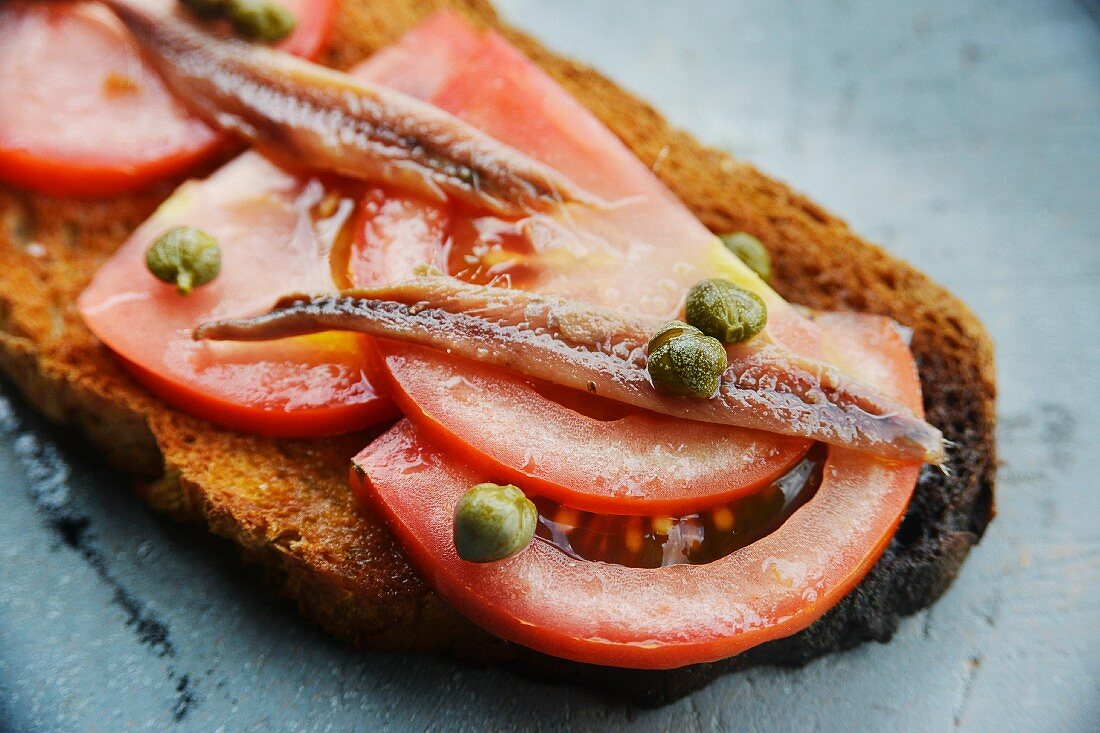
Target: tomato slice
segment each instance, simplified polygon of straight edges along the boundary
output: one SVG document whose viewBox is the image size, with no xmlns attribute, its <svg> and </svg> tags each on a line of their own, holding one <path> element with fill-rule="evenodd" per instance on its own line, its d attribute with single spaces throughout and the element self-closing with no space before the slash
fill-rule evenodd
<svg viewBox="0 0 1100 733">
<path fill-rule="evenodd" d="M 331 434 L 366 427 L 397 416 L 393 403 L 376 389 L 370 378 L 372 351 L 364 337 L 341 332 L 258 344 L 194 342 L 189 334 L 197 324 L 214 318 L 259 312 L 269 307 L 278 293 L 334 289 L 328 250 L 341 218 L 351 217 L 355 205 L 350 200 L 327 207 L 321 183 L 287 174 L 256 153 L 245 153 L 207 179 L 184 184 L 146 221 L 98 272 L 77 303 L 85 322 L 97 337 L 122 358 L 137 379 L 170 404 L 221 425 L 253 433 L 280 436 Z M 222 250 L 222 271 L 216 279 L 183 298 L 147 270 L 143 256 L 150 243 L 168 229 L 178 225 L 196 226 L 215 236 Z M 328 208 L 328 218 L 315 224 L 315 218 Z"/>
<path fill-rule="evenodd" d="M 224 147 L 227 139 L 190 114 L 169 93 L 154 70 L 142 60 L 139 50 L 110 12 L 92 3 L 7 3 L 0 4 L 0 123 L 0 181 L 55 195 L 109 195 L 140 189 L 155 181 L 180 175 Z M 297 16 L 297 27 L 278 47 L 308 58 L 319 54 L 330 31 L 336 0 L 281 0 Z"/>
<path fill-rule="evenodd" d="M 496 635 L 548 654 L 587 663 L 645 669 L 671 668 L 729 657 L 758 644 L 795 633 L 819 618 L 856 584 L 879 557 L 902 518 L 921 466 L 889 463 L 852 451 L 830 447 L 818 493 L 773 533 L 708 565 L 675 565 L 648 569 L 576 560 L 539 539 L 513 558 L 490 564 L 470 564 L 457 557 L 452 540 L 453 506 L 468 487 L 488 477 L 444 454 L 410 422 L 404 420 L 357 455 L 352 473 L 353 490 L 383 514 L 413 564 L 457 610 Z M 845 341 L 844 366 L 863 378 L 883 376 L 876 384 L 917 411 L 921 410 L 919 383 L 910 353 L 887 318 L 830 315 L 820 323 Z"/>
<path fill-rule="evenodd" d="M 384 365 L 395 378 L 392 393 L 408 419 L 452 457 L 502 481 L 515 482 L 528 492 L 583 510 L 616 514 L 679 514 L 711 506 L 748 494 L 776 479 L 798 462 L 808 449 L 807 441 L 743 429 L 668 418 L 544 383 L 531 382 L 504 370 L 480 366 L 474 371 L 466 362 L 431 349 L 381 342 Z"/>
</svg>

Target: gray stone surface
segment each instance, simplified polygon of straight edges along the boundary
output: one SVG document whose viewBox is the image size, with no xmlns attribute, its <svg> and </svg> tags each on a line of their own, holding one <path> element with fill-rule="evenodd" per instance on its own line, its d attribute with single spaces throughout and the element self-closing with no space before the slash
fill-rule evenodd
<svg viewBox="0 0 1100 733">
<path fill-rule="evenodd" d="M 894 641 L 828 657 L 799 670 L 760 670 L 729 677 L 678 703 L 655 711 L 638 711 L 573 690 L 530 683 L 499 671 L 468 669 L 444 659 L 355 653 L 329 641 L 265 595 L 215 541 L 150 517 L 124 484 L 16 406 L 0 405 L 0 721 L 19 731 L 246 730 L 592 729 L 701 730 L 1087 731 L 1100 729 L 1100 488 L 1096 470 L 1098 425 L 1094 381 L 1100 372 L 1100 47 L 1096 2 L 1034 1 L 804 2 L 500 0 L 503 12 L 562 51 L 588 60 L 665 110 L 677 123 L 778 175 L 849 218 L 856 229 L 921 267 L 966 299 L 989 326 L 999 350 L 1001 472 L 998 517 L 947 595 L 932 609 L 904 622 Z"/>
</svg>

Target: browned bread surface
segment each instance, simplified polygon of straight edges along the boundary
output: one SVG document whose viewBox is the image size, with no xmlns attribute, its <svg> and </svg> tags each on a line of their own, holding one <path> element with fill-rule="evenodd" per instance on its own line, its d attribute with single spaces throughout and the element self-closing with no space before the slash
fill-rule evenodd
<svg viewBox="0 0 1100 733">
<path fill-rule="evenodd" d="M 347 460 L 371 438 L 367 433 L 322 440 L 273 440 L 225 431 L 166 407 L 131 381 L 83 325 L 73 303 L 98 266 L 173 188 L 169 183 L 141 195 L 99 201 L 49 198 L 0 187 L 0 365 L 31 404 L 55 421 L 77 427 L 118 467 L 142 477 L 141 494 L 152 506 L 182 520 L 197 521 L 237 543 L 281 595 L 296 603 L 302 613 L 342 639 L 364 648 L 448 652 L 477 663 L 507 662 L 527 672 L 611 690 L 639 702 L 660 703 L 681 695 L 726 670 L 759 663 L 796 664 L 825 652 L 891 636 L 899 618 L 931 603 L 943 592 L 992 516 L 994 468 L 993 349 L 981 325 L 961 302 L 912 268 L 853 235 L 842 222 L 782 184 L 671 127 L 655 111 L 591 69 L 551 53 L 529 37 L 501 24 L 488 2 L 478 0 L 344 0 L 326 61 L 344 69 L 395 38 L 435 8 L 456 7 L 475 23 L 498 28 L 605 122 L 646 163 L 665 155 L 658 175 L 714 231 L 743 230 L 758 236 L 774 255 L 777 289 L 790 300 L 816 308 L 857 310 L 886 314 L 914 329 L 913 349 L 918 360 L 929 420 L 957 445 L 949 455 L 949 476 L 927 468 L 896 538 L 868 576 L 844 601 L 806 631 L 723 662 L 667 672 L 608 670 L 554 660 L 495 639 L 454 612 L 408 567 L 390 534 L 375 515 L 355 505 L 346 485 Z"/>
</svg>

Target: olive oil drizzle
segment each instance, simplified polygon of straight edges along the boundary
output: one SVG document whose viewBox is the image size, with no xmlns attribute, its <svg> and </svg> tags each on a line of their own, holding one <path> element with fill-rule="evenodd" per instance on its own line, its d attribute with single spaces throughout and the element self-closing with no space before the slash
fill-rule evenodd
<svg viewBox="0 0 1100 733">
<path fill-rule="evenodd" d="M 794 511 L 811 499 L 820 485 L 827 451 L 824 445 L 816 443 L 802 460 L 781 477 L 751 494 L 708 509 L 677 517 L 598 514 L 582 511 L 537 497 L 531 497 L 539 511 L 536 540 L 549 544 L 577 560 L 602 562 L 638 568 L 653 568 L 677 564 L 705 564 L 715 561 L 764 537 L 778 529 Z"/>
</svg>

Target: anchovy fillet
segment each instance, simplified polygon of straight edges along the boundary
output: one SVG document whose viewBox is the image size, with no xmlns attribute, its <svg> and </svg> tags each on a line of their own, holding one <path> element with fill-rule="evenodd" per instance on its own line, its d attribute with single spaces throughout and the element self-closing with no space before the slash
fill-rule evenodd
<svg viewBox="0 0 1100 733">
<path fill-rule="evenodd" d="M 294 295 L 281 298 L 270 312 L 249 319 L 215 321 L 196 328 L 195 339 L 258 341 L 340 329 L 429 346 L 469 359 L 520 372 L 525 375 L 675 417 L 738 426 L 811 439 L 873 453 L 891 460 L 944 462 L 943 434 L 904 406 L 832 366 L 796 356 L 762 337 L 728 349 L 729 365 L 713 398 L 701 399 L 668 394 L 654 387 L 646 369 L 648 340 L 660 325 L 566 299 L 503 288 L 473 285 L 445 276 L 430 275 L 382 287 L 315 296 Z"/>
<path fill-rule="evenodd" d="M 332 172 L 356 179 L 382 182 L 438 200 L 448 196 L 506 217 L 552 210 L 565 203 L 603 204 L 559 173 L 487 135 L 441 109 L 391 89 L 259 45 L 211 36 L 174 15 L 152 12 L 133 0 L 101 0 L 126 26 L 171 91 L 209 124 L 240 136 L 274 159 L 295 166 Z"/>
</svg>

